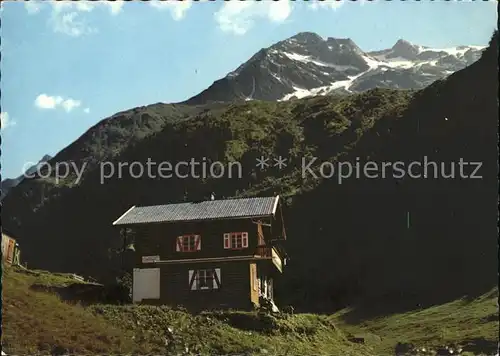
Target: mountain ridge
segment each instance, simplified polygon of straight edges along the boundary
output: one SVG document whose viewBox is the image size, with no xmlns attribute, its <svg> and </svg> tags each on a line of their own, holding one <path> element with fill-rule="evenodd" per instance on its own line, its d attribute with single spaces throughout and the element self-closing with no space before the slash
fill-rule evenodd
<svg viewBox="0 0 500 356">
<path fill-rule="evenodd" d="M 51 155 L 45 154 L 38 162 L 38 163 L 30 167 L 21 175 L 15 178 L 7 178 L 1 181 L 1 190 L 0 201 L 3 200 L 10 190 L 19 184 L 24 179 L 28 176 L 34 174 L 40 166 L 41 163 L 48 162 L 54 157 L 49 156 Z"/>
<path fill-rule="evenodd" d="M 429 84 L 471 64 L 478 59 L 485 46 L 460 46 L 436 49 L 413 44 L 400 38 L 390 49 L 364 52 L 351 38 L 324 38 L 313 32 L 301 32 L 293 36 L 258 51 L 246 62 L 216 81 L 206 89 L 182 103 L 187 104 L 202 104 L 210 102 L 228 102 L 234 100 L 266 100 L 277 101 L 316 95 L 345 94 L 360 92 L 377 87 L 383 87 L 391 89 L 421 89 Z"/>
</svg>

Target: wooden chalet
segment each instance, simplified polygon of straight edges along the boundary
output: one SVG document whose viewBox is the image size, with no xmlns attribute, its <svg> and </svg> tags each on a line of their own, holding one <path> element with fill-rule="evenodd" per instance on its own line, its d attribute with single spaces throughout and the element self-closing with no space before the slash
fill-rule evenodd
<svg viewBox="0 0 500 356">
<path fill-rule="evenodd" d="M 132 207 L 112 224 L 122 229 L 124 247 L 133 245 L 133 301 L 139 303 L 181 305 L 191 310 L 220 309 L 230 308 L 247 310 L 259 305 L 260 301 L 267 299 L 274 304 L 273 283 L 280 275 L 286 262 L 286 254 L 282 243 L 286 238 L 279 196 L 220 200 L 215 200 L 154 206 Z"/>
<path fill-rule="evenodd" d="M 6 263 L 10 265 L 12 264 L 16 265 L 20 264 L 20 250 L 19 245 L 15 238 L 13 234 L 9 232 L 2 228 L 2 239 L 1 244 L 2 260 L 6 262 Z"/>
</svg>

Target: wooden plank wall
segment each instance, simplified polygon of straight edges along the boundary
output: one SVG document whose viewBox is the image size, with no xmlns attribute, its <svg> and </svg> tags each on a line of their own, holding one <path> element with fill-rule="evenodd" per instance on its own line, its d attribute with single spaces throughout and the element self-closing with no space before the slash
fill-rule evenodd
<svg viewBox="0 0 500 356">
<path fill-rule="evenodd" d="M 173 306 L 181 306 L 194 311 L 210 309 L 222 309 L 226 308 L 249 309 L 253 307 L 251 302 L 250 291 L 250 284 L 249 261 L 231 261 L 233 262 L 209 263 L 183 264 L 175 265 L 160 265 L 160 300 L 143 301 L 152 304 L 167 304 Z M 221 268 L 221 285 L 220 289 L 210 290 L 191 290 L 189 284 L 189 270 L 204 269 L 209 269 L 212 268 Z"/>
</svg>

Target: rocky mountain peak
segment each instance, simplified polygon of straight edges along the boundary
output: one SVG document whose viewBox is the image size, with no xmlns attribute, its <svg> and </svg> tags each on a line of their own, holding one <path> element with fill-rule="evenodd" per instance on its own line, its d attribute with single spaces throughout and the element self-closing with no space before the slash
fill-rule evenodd
<svg viewBox="0 0 500 356">
<path fill-rule="evenodd" d="M 196 96 L 183 103 L 190 104 L 201 104 L 209 102 L 221 102 L 237 100 L 285 100 L 312 95 L 343 94 L 359 92 L 378 87 L 398 89 L 420 89 L 476 61 L 479 57 L 481 48 L 472 46 L 457 47 L 445 50 L 422 47 L 399 38 L 392 48 L 366 53 L 350 38 L 324 38 L 313 32 L 300 32 L 267 48 L 260 49 L 249 60 Z"/>
<path fill-rule="evenodd" d="M 411 43 L 403 39 L 399 39 L 392 48 L 392 56 L 395 57 L 399 57 L 412 60 L 416 58 L 419 53 L 419 47 L 414 45 Z"/>
<path fill-rule="evenodd" d="M 301 32 L 289 38 L 288 40 L 308 43 L 315 42 L 323 42 L 324 40 L 321 36 L 313 32 Z"/>
</svg>

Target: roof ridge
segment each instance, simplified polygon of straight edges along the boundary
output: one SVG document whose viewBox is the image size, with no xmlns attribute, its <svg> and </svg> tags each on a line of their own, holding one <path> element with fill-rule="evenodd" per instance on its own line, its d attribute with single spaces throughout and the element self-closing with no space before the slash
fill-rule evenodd
<svg viewBox="0 0 500 356">
<path fill-rule="evenodd" d="M 261 199 L 275 199 L 280 196 L 277 195 L 273 195 L 275 196 L 252 197 L 247 197 L 239 198 L 233 197 L 221 199 L 216 199 L 214 200 L 208 199 L 196 201 L 186 201 L 174 203 L 157 204 L 153 205 L 145 205 L 141 206 L 139 205 L 133 206 L 139 208 L 143 207 L 147 207 L 166 206 L 171 205 L 192 204 L 197 204 L 207 202 L 218 202 L 229 201 L 240 200 Z"/>
<path fill-rule="evenodd" d="M 238 218 L 246 218 L 270 216 L 274 215 L 279 198 L 279 195 L 277 196 L 235 198 L 215 200 L 206 200 L 198 202 L 185 202 L 145 206 L 135 206 L 127 211 L 112 224 L 114 225 L 139 224 L 161 222 L 176 222 L 189 221 L 212 220 Z"/>
</svg>

